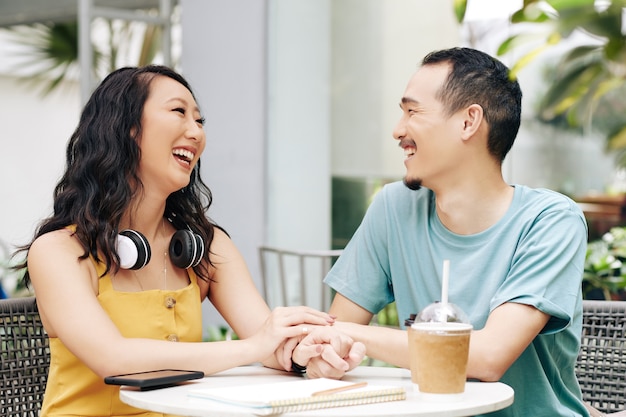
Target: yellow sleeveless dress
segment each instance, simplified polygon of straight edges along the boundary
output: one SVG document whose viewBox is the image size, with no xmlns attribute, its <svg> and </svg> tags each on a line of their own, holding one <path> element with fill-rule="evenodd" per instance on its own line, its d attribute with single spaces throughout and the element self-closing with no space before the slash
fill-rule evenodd
<svg viewBox="0 0 626 417">
<path fill-rule="evenodd" d="M 154 290 L 138 292 L 118 292 L 113 289 L 110 277 L 107 275 L 99 279 L 99 302 L 125 337 L 148 338 L 172 341 L 191 342 L 200 342 L 202 338 L 202 314 L 200 294 L 195 273 L 189 268 L 190 284 L 186 287 L 176 291 Z M 44 399 L 40 417 L 66 417 L 125 416 L 160 417 L 165 415 L 158 413 L 148 412 L 122 403 L 119 398 L 119 387 L 105 384 L 103 380 L 93 372 L 65 347 L 61 340 L 50 337 L 51 361 Z M 104 264 L 95 264 L 99 274 L 104 273 Z"/>
</svg>

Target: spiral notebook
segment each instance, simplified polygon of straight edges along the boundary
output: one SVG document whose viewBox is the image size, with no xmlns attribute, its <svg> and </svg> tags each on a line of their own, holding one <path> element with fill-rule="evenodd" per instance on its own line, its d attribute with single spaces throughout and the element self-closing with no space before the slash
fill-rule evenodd
<svg viewBox="0 0 626 417">
<path fill-rule="evenodd" d="M 382 402 L 402 400 L 406 399 L 406 391 L 402 386 L 369 385 L 353 388 L 354 382 L 345 381 L 322 378 L 316 379 L 300 379 L 295 381 L 237 386 L 199 389 L 189 391 L 189 396 L 229 405 L 247 408 L 251 413 L 259 415 L 268 415 L 325 408 L 358 405 Z M 329 390 L 333 390 L 338 392 L 323 393 Z"/>
</svg>

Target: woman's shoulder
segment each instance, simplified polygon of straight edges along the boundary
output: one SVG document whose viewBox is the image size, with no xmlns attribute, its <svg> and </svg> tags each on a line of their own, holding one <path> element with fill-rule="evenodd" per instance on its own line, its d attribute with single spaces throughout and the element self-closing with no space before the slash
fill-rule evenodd
<svg viewBox="0 0 626 417">
<path fill-rule="evenodd" d="M 74 237 L 74 232 L 69 228 L 64 228 L 45 233 L 37 237 L 33 242 L 29 250 L 29 256 L 44 251 L 48 254 L 50 251 L 59 252 L 65 252 L 67 251 L 72 252 L 73 256 L 77 253 L 82 253 L 83 251 L 78 239 Z"/>
</svg>

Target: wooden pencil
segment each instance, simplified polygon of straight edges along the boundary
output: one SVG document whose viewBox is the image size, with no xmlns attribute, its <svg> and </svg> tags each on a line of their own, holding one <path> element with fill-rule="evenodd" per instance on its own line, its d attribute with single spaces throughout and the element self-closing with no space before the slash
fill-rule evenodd
<svg viewBox="0 0 626 417">
<path fill-rule="evenodd" d="M 363 381 L 365 382 L 360 382 L 336 388 L 324 390 L 315 392 L 310 395 L 314 396 L 329 395 L 336 393 L 354 389 L 366 386 L 367 382 Z"/>
</svg>

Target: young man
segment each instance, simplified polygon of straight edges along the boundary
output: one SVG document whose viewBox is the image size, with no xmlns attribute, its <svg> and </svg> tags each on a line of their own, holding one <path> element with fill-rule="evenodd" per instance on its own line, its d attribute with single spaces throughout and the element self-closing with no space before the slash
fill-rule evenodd
<svg viewBox="0 0 626 417">
<path fill-rule="evenodd" d="M 582 308 L 581 283 L 587 236 L 585 219 L 576 204 L 568 198 L 552 191 L 507 184 L 502 177 L 501 166 L 516 137 L 520 122 L 522 96 L 518 82 L 510 79 L 508 70 L 502 63 L 482 52 L 466 48 L 454 48 L 429 54 L 410 80 L 400 103 L 402 116 L 393 133 L 405 155 L 406 174 L 404 181 L 388 185 L 378 194 L 343 254 L 324 281 L 338 292 L 329 313 L 338 317 L 335 326 L 366 346 L 368 355 L 398 366 L 409 368 L 407 331 L 368 325 L 373 315 L 389 303 L 395 301 L 401 321 L 440 298 L 443 260 L 450 259 L 449 299 L 467 313 L 474 327 L 469 354 L 468 377 L 486 381 L 501 381 L 515 388 L 515 401 L 513 405 L 492 415 L 545 417 L 586 415 L 574 369 L 579 347 Z M 341 373 L 315 358 L 306 363 L 311 376 Z"/>
</svg>

